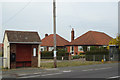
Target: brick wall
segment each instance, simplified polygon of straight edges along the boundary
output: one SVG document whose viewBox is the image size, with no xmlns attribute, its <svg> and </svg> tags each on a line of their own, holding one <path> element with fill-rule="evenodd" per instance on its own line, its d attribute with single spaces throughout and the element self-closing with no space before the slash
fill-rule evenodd
<svg viewBox="0 0 120 80">
<path fill-rule="evenodd" d="M 74 55 L 78 54 L 78 46 L 74 46 Z"/>
<path fill-rule="evenodd" d="M 70 46 L 67 46 L 67 52 L 71 53 L 70 52 Z"/>
<path fill-rule="evenodd" d="M 15 53 L 16 55 L 16 44 L 10 44 L 10 54 Z M 15 62 L 11 62 L 10 64 L 10 68 L 14 69 L 15 67 L 16 69 L 16 60 Z"/>
<path fill-rule="evenodd" d="M 38 45 L 32 45 L 32 57 L 31 66 L 34 67 L 38 67 Z M 36 56 L 33 56 L 33 49 L 36 48 Z"/>
</svg>

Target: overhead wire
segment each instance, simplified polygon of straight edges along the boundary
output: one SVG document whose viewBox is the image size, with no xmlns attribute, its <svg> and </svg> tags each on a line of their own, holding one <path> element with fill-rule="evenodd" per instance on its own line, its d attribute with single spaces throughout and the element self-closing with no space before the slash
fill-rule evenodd
<svg viewBox="0 0 120 80">
<path fill-rule="evenodd" d="M 4 23 L 3 22 L 3 26 L 7 24 L 7 23 L 13 19 L 21 12 L 30 4 L 32 0 L 30 0 L 26 5 L 17 12 L 12 16 Z"/>
</svg>

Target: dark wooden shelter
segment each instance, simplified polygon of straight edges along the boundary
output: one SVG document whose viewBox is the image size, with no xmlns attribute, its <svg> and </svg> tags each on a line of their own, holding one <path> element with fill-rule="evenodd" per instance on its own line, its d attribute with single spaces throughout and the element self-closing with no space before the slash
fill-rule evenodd
<svg viewBox="0 0 120 80">
<path fill-rule="evenodd" d="M 4 60 L 4 67 L 12 68 L 21 67 L 38 67 L 39 61 L 39 57 L 38 57 L 40 48 L 41 40 L 37 32 L 29 31 L 12 31 L 6 30 L 5 32 L 3 41 L 4 45 L 4 53 L 3 57 L 8 59 Z"/>
</svg>

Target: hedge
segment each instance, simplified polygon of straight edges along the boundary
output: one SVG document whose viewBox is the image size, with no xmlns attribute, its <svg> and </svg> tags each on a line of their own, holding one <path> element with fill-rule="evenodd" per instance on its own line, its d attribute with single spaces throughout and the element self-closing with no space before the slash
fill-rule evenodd
<svg viewBox="0 0 120 80">
<path fill-rule="evenodd" d="M 78 55 L 74 55 L 76 56 L 72 56 L 72 59 L 79 59 L 81 57 Z"/>
<path fill-rule="evenodd" d="M 86 60 L 89 61 L 95 61 L 93 60 L 97 61 L 101 61 L 104 57 L 105 54 L 105 58 L 107 62 L 109 59 L 109 51 L 107 50 L 98 50 L 96 51 L 90 51 L 86 52 Z"/>
<path fill-rule="evenodd" d="M 88 51 L 87 50 L 86 55 L 109 55 L 109 51 L 107 50 L 96 50 L 94 51 Z"/>
<path fill-rule="evenodd" d="M 45 51 L 41 52 L 41 59 L 53 59 L 53 52 L 51 51 Z"/>
<path fill-rule="evenodd" d="M 53 59 L 53 55 L 54 56 L 52 51 L 45 51 L 41 52 L 41 58 L 44 59 Z M 61 60 L 63 56 L 64 58 L 64 60 L 68 60 L 69 58 L 69 53 L 61 51 L 57 52 L 56 56 L 57 54 L 57 59 L 60 60 Z"/>
<path fill-rule="evenodd" d="M 76 59 L 85 58 L 85 55 L 76 55 L 72 56 L 72 59 Z"/>
</svg>

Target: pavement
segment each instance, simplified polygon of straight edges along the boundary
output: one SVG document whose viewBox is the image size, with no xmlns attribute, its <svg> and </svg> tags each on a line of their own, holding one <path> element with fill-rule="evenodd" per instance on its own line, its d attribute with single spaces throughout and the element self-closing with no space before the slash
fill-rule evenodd
<svg viewBox="0 0 120 80">
<path fill-rule="evenodd" d="M 2 76 L 2 57 L 0 57 L 0 80 L 1 80 Z"/>
<path fill-rule="evenodd" d="M 120 78 L 119 71 L 118 67 L 119 68 L 118 64 L 119 66 L 120 64 L 120 63 L 111 63 L 107 64 L 103 64 L 89 65 L 80 66 L 72 67 L 67 67 L 55 68 L 49 69 L 33 68 L 22 68 L 14 69 L 1 72 L 3 73 L 3 78 L 9 78 L 7 79 L 13 78 L 22 79 L 35 78 L 33 79 L 38 78 L 36 79 L 45 78 L 100 78 L 109 79 Z"/>
</svg>

